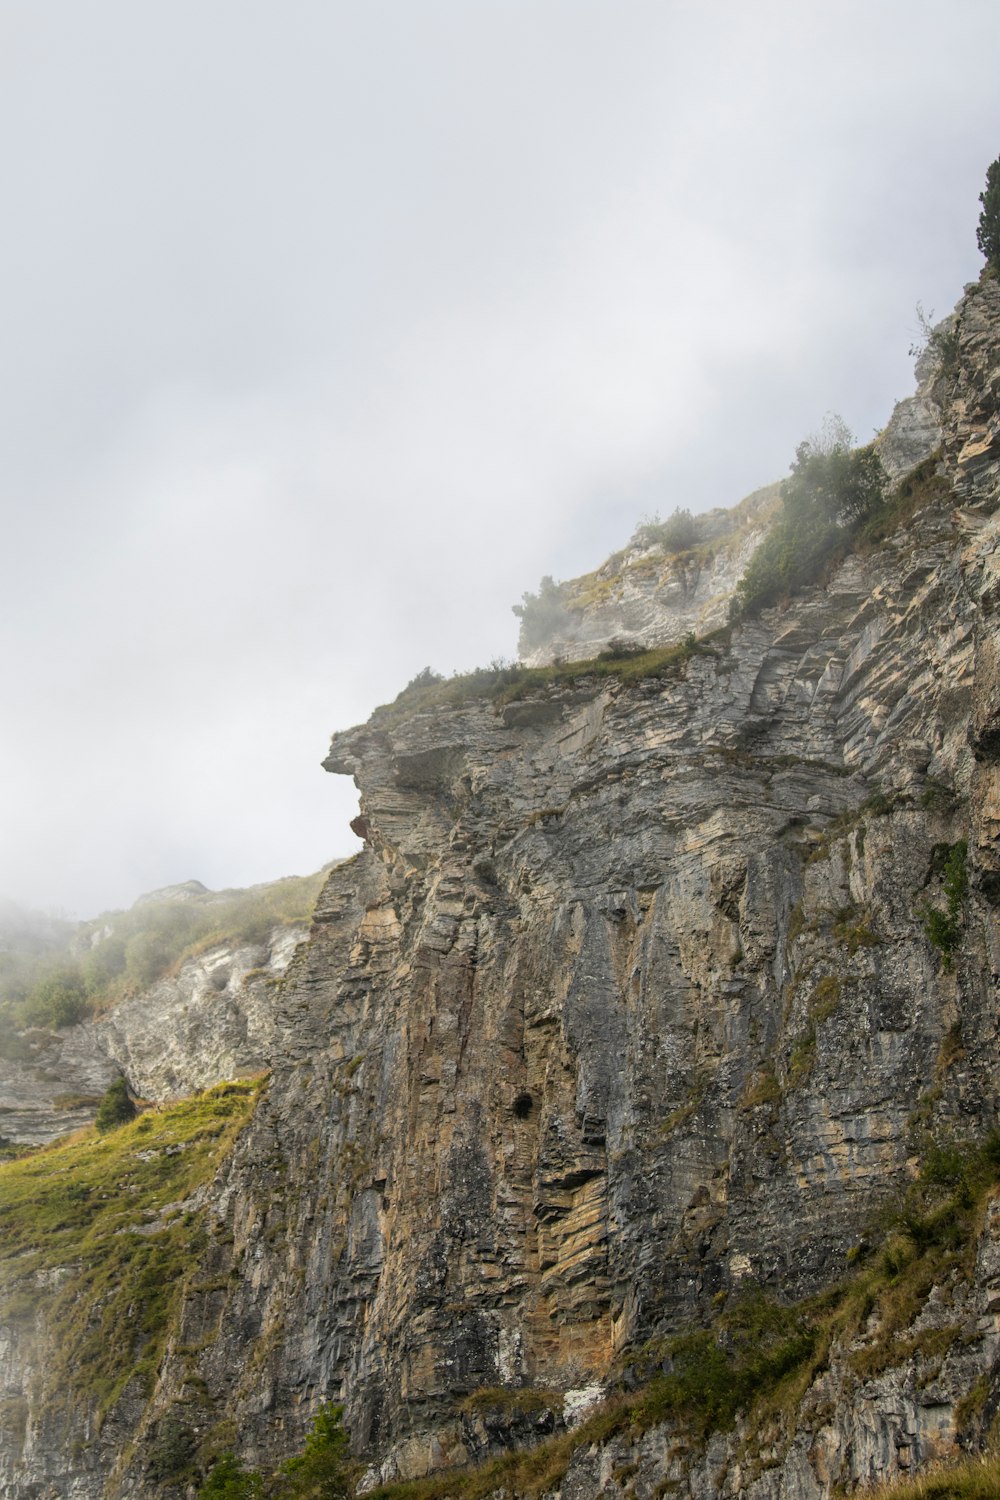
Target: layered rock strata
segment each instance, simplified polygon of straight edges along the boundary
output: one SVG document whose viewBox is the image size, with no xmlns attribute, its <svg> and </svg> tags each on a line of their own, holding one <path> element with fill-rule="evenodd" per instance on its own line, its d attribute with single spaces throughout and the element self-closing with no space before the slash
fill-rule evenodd
<svg viewBox="0 0 1000 1500">
<path fill-rule="evenodd" d="M 273 1070 L 270 1089 L 210 1193 L 210 1233 L 153 1392 L 112 1413 L 99 1432 L 86 1412 L 59 1438 L 30 1422 L 17 1468 L 1 1468 L 0 1496 L 26 1495 L 28 1480 L 77 1497 L 154 1493 L 142 1440 L 175 1419 L 203 1446 L 236 1444 L 249 1461 L 271 1463 L 300 1444 L 319 1399 L 343 1399 L 354 1444 L 377 1477 L 409 1476 L 475 1456 L 494 1440 L 461 1411 L 464 1397 L 494 1387 L 575 1391 L 620 1376 L 643 1341 L 708 1316 L 716 1299 L 751 1283 L 789 1300 L 839 1275 L 877 1207 L 912 1177 L 922 1129 L 974 1138 L 998 1123 L 999 697 L 998 693 L 1000 286 L 986 282 L 961 304 L 939 468 L 913 490 L 914 515 L 882 544 L 849 557 L 828 582 L 676 662 L 668 675 L 637 681 L 565 676 L 510 702 L 417 690 L 333 741 L 325 766 L 358 781 L 366 850 L 330 874 L 309 936 L 272 992 Z M 578 1454 L 563 1493 L 588 1500 L 632 1463 L 647 1488 L 804 1500 L 948 1448 L 960 1428 L 959 1400 L 980 1377 L 996 1406 L 997 1274 L 991 1217 L 955 1351 L 932 1400 L 915 1364 L 859 1389 L 836 1384 L 770 1467 L 743 1468 L 735 1438 L 682 1465 L 664 1430 Z M 927 910 L 945 911 L 948 859 L 969 875 L 948 954 L 929 941 Z M 4 1368 L 8 1394 L 32 1400 L 27 1355 Z"/>
</svg>

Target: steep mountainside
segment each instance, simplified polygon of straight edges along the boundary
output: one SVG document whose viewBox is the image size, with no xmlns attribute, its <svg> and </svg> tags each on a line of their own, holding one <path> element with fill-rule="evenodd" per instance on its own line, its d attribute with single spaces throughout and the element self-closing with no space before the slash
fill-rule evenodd
<svg viewBox="0 0 1000 1500">
<path fill-rule="evenodd" d="M 45 1144 L 93 1120 L 100 1097 L 121 1071 L 138 1095 L 161 1102 L 270 1065 L 273 1042 L 270 994 L 308 930 L 308 917 L 323 875 L 274 881 L 245 891 L 210 892 L 197 881 L 141 896 L 129 911 L 109 913 L 85 923 L 51 922 L 12 912 L 0 945 L 0 1037 L 0 1150 Z M 94 1017 L 81 1024 L 65 1024 L 67 1016 Z"/>
<path fill-rule="evenodd" d="M 224 1448 L 267 1467 L 300 1444 L 320 1399 L 340 1399 L 369 1484 L 420 1475 L 555 1431 L 606 1391 L 625 1402 L 561 1439 L 560 1462 L 503 1484 L 588 1500 L 597 1494 L 807 1500 L 981 1441 L 1000 1404 L 1000 1223 L 984 1179 L 958 1167 L 1000 1122 L 997 904 L 1000 899 L 1000 509 L 1000 283 L 983 281 L 959 304 L 952 361 L 935 372 L 941 450 L 910 479 L 894 531 L 848 556 L 825 584 L 693 647 L 587 671 L 417 687 L 333 741 L 325 766 L 358 781 L 365 851 L 329 874 L 306 942 L 270 992 L 271 1080 L 241 1132 L 181 1208 L 200 1215 L 168 1330 L 143 1368 L 140 1326 L 120 1386 L 58 1406 L 46 1385 L 54 1336 L 44 1288 L 80 1274 L 72 1260 L 1 1264 L 8 1297 L 0 1355 L 0 1496 L 177 1495 Z M 682 1367 L 672 1335 L 747 1305 L 779 1308 L 863 1270 L 854 1319 L 790 1344 L 776 1377 L 800 1380 L 768 1413 L 690 1422 L 686 1407 L 627 1406 L 636 1387 L 661 1366 Z M 902 1197 L 922 1167 L 927 1187 L 954 1193 L 921 1219 Z M 896 1204 L 897 1261 L 865 1259 Z M 156 1236 L 172 1223 L 161 1205 L 122 1234 Z M 117 1011 L 127 1072 L 137 1020 Z M 729 1346 L 699 1343 L 709 1367 Z"/>
</svg>

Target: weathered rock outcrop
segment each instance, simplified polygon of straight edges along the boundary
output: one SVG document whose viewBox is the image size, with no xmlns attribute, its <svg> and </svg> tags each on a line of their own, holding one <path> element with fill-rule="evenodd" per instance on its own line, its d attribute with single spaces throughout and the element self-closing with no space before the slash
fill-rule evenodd
<svg viewBox="0 0 1000 1500">
<path fill-rule="evenodd" d="M 269 1067 L 276 1042 L 271 995 L 299 943 L 307 937 L 307 927 L 276 927 L 262 943 L 213 946 L 100 1019 L 57 1030 L 35 1026 L 20 1034 L 15 1058 L 0 1057 L 0 1135 L 19 1145 L 43 1145 L 93 1120 L 99 1098 L 120 1072 L 136 1094 L 159 1102 Z"/>
<path fill-rule="evenodd" d="M 957 313 L 953 313 L 929 331 L 927 341 L 916 362 L 917 387 L 913 395 L 898 402 L 885 428 L 875 440 L 875 448 L 890 479 L 894 482 L 914 469 L 939 449 L 943 434 L 942 424 L 957 370 Z"/>
<path fill-rule="evenodd" d="M 708 511 L 695 521 L 698 544 L 678 552 L 666 551 L 655 541 L 655 527 L 640 527 L 624 551 L 613 556 L 591 575 L 560 585 L 560 601 L 539 638 L 525 646 L 523 629 L 521 657 L 528 666 L 593 658 L 615 642 L 643 648 L 675 644 L 690 634 L 704 635 L 726 624 L 729 603 L 749 561 L 779 507 L 779 485 L 770 485 L 748 497 L 738 507 Z"/>
<path fill-rule="evenodd" d="M 554 661 L 593 658 L 617 641 L 646 649 L 675 644 L 691 633 L 702 636 L 727 624 L 729 600 L 779 507 L 780 485 L 774 484 L 752 494 L 736 508 L 711 510 L 690 522 L 692 535 L 678 551 L 657 541 L 657 525 L 641 525 L 627 547 L 589 575 L 558 585 L 558 597 L 549 602 L 547 615 L 522 632 L 522 658 L 527 666 L 540 666 Z M 934 328 L 916 364 L 917 388 L 913 396 L 900 401 L 874 445 L 891 482 L 899 480 L 936 452 L 943 439 L 943 412 L 953 394 L 958 372 L 958 314 L 953 314 Z"/>
<path fill-rule="evenodd" d="M 938 474 L 918 481 L 912 517 L 876 548 L 850 556 L 826 585 L 740 626 L 649 679 L 562 677 L 509 700 L 419 689 L 333 741 L 325 766 L 359 783 L 367 848 L 329 876 L 309 936 L 272 992 L 272 1084 L 211 1192 L 211 1231 L 151 1395 L 126 1414 L 139 1437 L 174 1415 L 202 1442 L 226 1432 L 250 1461 L 273 1461 L 299 1444 L 319 1398 L 343 1399 L 354 1444 L 384 1479 L 476 1457 L 495 1439 L 459 1409 L 463 1398 L 486 1387 L 576 1389 L 624 1374 L 643 1342 L 697 1319 L 748 1280 L 788 1300 L 838 1276 L 878 1206 L 911 1178 L 920 1129 L 975 1137 L 1000 1117 L 997 902 L 1000 897 L 1000 562 L 1000 285 L 984 282 L 960 304 Z M 958 1402 L 980 1378 L 987 1417 L 999 1402 L 995 1211 L 981 1234 L 979 1272 L 943 1321 L 961 1328 L 932 1378 L 917 1359 L 852 1384 L 834 1358 L 793 1431 L 772 1435 L 773 1457 L 742 1453 L 737 1432 L 684 1459 L 665 1428 L 578 1453 L 563 1494 L 588 1500 L 627 1470 L 642 1495 L 669 1481 L 682 1493 L 814 1500 L 841 1483 L 895 1471 L 975 1431 Z M 121 1412 L 97 1433 L 81 1411 L 78 1428 L 35 1447 L 0 1479 L 0 1495 L 26 1496 L 28 1478 L 75 1497 L 153 1493 L 140 1444 L 122 1464 Z M 927 908 L 943 910 L 946 856 L 968 869 L 949 967 L 928 937 Z"/>
<path fill-rule="evenodd" d="M 162 1101 L 209 1087 L 219 1081 L 260 1071 L 271 1066 L 277 1039 L 272 994 L 309 931 L 305 926 L 276 927 L 262 943 L 215 946 L 184 963 L 176 974 L 159 981 L 143 994 L 123 1003 L 92 1025 L 99 1047 L 127 1078 L 134 1089 L 148 1099 Z"/>
</svg>

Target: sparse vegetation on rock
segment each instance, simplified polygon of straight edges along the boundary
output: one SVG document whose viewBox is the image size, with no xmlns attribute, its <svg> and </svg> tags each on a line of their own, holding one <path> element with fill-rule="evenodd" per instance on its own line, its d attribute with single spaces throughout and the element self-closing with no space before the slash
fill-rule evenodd
<svg viewBox="0 0 1000 1500">
<path fill-rule="evenodd" d="M 852 449 L 850 434 L 838 418 L 819 439 L 808 439 L 798 446 L 790 477 L 782 486 L 782 513 L 753 556 L 739 584 L 731 613 L 736 617 L 751 615 L 816 578 L 819 571 L 862 523 L 875 519 L 885 504 L 887 476 L 873 447 Z"/>
<path fill-rule="evenodd" d="M 275 1069 L 265 1098 L 241 1083 L 29 1155 L 0 1169 L 4 1351 L 0 1400 L 0 1489 L 175 1500 L 184 1492 L 344 1496 L 353 1481 L 338 1413 L 323 1398 L 342 1397 L 367 1490 L 380 1475 L 423 1475 L 391 1489 L 403 1497 L 676 1497 L 846 1493 L 940 1453 L 986 1446 L 1000 1397 L 995 1341 L 1000 1258 L 998 1002 L 987 963 L 995 850 L 998 284 L 986 279 L 963 302 L 954 400 L 891 511 L 877 504 L 878 472 L 837 437 L 800 453 L 781 511 L 844 538 L 822 562 L 824 583 L 711 638 L 607 655 L 610 627 L 588 661 L 529 669 L 504 661 L 447 682 L 424 673 L 366 724 L 334 736 L 325 765 L 358 781 L 366 849 L 329 874 L 309 934 L 273 988 L 242 970 L 242 990 L 205 960 L 195 1025 L 169 983 L 100 1021 L 135 1086 L 137 1038 L 156 1049 L 162 1099 L 185 1068 L 188 1035 L 200 1067 L 232 1066 L 228 1040 L 258 1004 Z M 83 1054 L 97 1027 L 60 1032 L 48 1024 L 14 1036 L 32 1084 L 72 1099 L 58 1068 L 61 1047 Z M 679 591 L 705 558 L 630 550 L 640 575 Z M 628 570 L 622 559 L 584 581 L 598 610 Z M 733 544 L 744 557 L 771 496 Z M 927 948 L 935 933 L 953 981 Z"/>
<path fill-rule="evenodd" d="M 385 1486 L 374 1492 L 378 1500 L 478 1500 L 499 1490 L 530 1497 L 558 1487 L 578 1454 L 619 1435 L 641 1456 L 641 1435 L 667 1423 L 663 1448 L 671 1452 L 671 1428 L 689 1471 L 695 1468 L 697 1452 L 714 1433 L 729 1431 L 741 1420 L 741 1452 L 745 1455 L 759 1437 L 778 1450 L 790 1447 L 800 1405 L 820 1416 L 822 1408 L 805 1400 L 810 1389 L 846 1365 L 841 1382 L 860 1385 L 907 1360 L 920 1372 L 939 1369 L 944 1355 L 963 1340 L 961 1328 L 931 1314 L 936 1288 L 971 1285 L 982 1216 L 1000 1178 L 1000 1138 L 994 1135 L 979 1143 L 927 1139 L 918 1178 L 884 1214 L 881 1232 L 861 1241 L 847 1273 L 823 1294 L 794 1303 L 783 1302 L 752 1283 L 726 1300 L 707 1327 L 684 1331 L 648 1347 L 645 1358 L 660 1369 L 637 1391 L 618 1390 L 578 1428 L 472 1469 L 443 1472 L 418 1481 Z M 995 1490 L 975 1487 L 996 1470 L 970 1465 L 929 1480 L 928 1495 L 994 1499 Z M 923 1490 L 885 1488 L 883 1500 L 916 1500 Z M 913 1330 L 925 1318 L 930 1326 L 922 1333 Z"/>
<path fill-rule="evenodd" d="M 963 838 L 949 848 L 942 864 L 942 893 L 945 899 L 944 911 L 924 901 L 920 909 L 924 930 L 929 940 L 941 956 L 944 968 L 949 971 L 961 939 L 961 923 L 963 906 L 968 892 L 968 842 Z"/>
<path fill-rule="evenodd" d="M 59 1028 L 70 1026 L 149 986 L 194 954 L 218 943 L 251 944 L 264 941 L 275 927 L 308 920 L 325 872 L 305 877 L 292 877 L 244 890 L 212 892 L 199 888 L 183 900 L 169 894 L 142 899 L 127 911 L 110 913 L 80 924 L 63 923 L 48 943 L 27 951 L 22 947 L 0 955 L 0 1031 L 14 1032 L 28 1026 Z"/>
</svg>

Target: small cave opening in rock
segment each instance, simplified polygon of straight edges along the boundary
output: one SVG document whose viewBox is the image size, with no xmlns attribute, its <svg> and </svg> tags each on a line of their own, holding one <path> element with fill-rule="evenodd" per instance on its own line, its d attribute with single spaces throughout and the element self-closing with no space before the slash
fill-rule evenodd
<svg viewBox="0 0 1000 1500">
<path fill-rule="evenodd" d="M 514 1116 L 520 1120 L 526 1120 L 531 1114 L 534 1106 L 534 1102 L 529 1092 L 521 1092 L 515 1098 L 512 1106 Z"/>
</svg>

